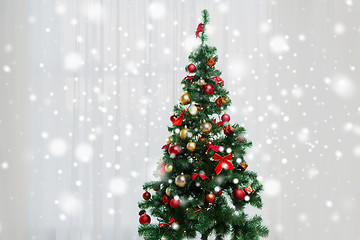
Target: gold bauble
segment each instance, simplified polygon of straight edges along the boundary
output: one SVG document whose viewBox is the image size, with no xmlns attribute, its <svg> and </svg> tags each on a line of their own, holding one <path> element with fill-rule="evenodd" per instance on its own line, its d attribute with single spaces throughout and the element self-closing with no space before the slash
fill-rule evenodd
<svg viewBox="0 0 360 240">
<path fill-rule="evenodd" d="M 200 127 L 201 131 L 205 134 L 209 133 L 211 131 L 212 127 L 212 125 L 210 123 L 206 122 L 205 122 L 201 124 Z"/>
<path fill-rule="evenodd" d="M 179 175 L 175 178 L 175 183 L 177 186 L 182 188 L 186 186 L 187 182 L 187 179 L 185 175 L 183 174 Z"/>
<path fill-rule="evenodd" d="M 169 144 L 170 144 L 173 139 L 172 140 L 172 136 L 170 136 L 166 138 L 166 143 Z"/>
<path fill-rule="evenodd" d="M 198 85 L 200 86 L 204 86 L 206 83 L 204 79 L 200 78 L 198 81 Z"/>
<path fill-rule="evenodd" d="M 188 93 L 184 93 L 180 98 L 181 103 L 184 105 L 186 105 L 190 103 L 191 102 L 190 95 Z"/>
<path fill-rule="evenodd" d="M 189 113 L 192 115 L 196 115 L 198 111 L 198 109 L 195 105 L 191 105 L 188 109 Z"/>
<path fill-rule="evenodd" d="M 183 140 L 185 140 L 187 137 L 188 132 L 189 134 L 189 129 L 187 128 L 185 128 L 181 130 L 179 134 L 180 138 Z"/>
<path fill-rule="evenodd" d="M 170 196 L 171 195 L 169 187 L 168 188 L 167 187 L 165 191 L 167 196 Z"/>
<path fill-rule="evenodd" d="M 171 173 L 173 170 L 173 165 L 169 164 L 171 165 L 167 165 L 165 166 L 165 170 L 167 173 Z"/>
<path fill-rule="evenodd" d="M 193 151 L 196 149 L 196 143 L 192 142 L 188 142 L 186 146 L 187 149 L 192 152 Z"/>
</svg>

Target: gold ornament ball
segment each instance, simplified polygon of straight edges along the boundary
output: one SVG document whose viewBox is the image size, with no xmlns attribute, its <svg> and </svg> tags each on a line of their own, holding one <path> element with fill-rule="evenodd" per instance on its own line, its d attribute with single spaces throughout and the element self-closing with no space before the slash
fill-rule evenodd
<svg viewBox="0 0 360 240">
<path fill-rule="evenodd" d="M 169 187 L 168 188 L 167 187 L 165 191 L 167 196 L 170 196 L 171 195 Z"/>
<path fill-rule="evenodd" d="M 167 173 L 171 173 L 173 170 L 173 165 L 169 164 L 171 165 L 167 165 L 165 166 L 165 170 Z"/>
<path fill-rule="evenodd" d="M 192 142 L 188 142 L 186 148 L 190 151 L 192 152 L 193 151 L 196 149 L 196 143 Z"/>
<path fill-rule="evenodd" d="M 170 144 L 173 139 L 172 140 L 172 136 L 170 136 L 166 138 L 166 143 L 169 144 Z"/>
<path fill-rule="evenodd" d="M 198 85 L 200 86 L 204 86 L 206 83 L 204 79 L 200 78 L 198 81 Z"/>
<path fill-rule="evenodd" d="M 206 122 L 205 122 L 201 124 L 200 127 L 201 131 L 205 134 L 209 133 L 211 131 L 212 127 L 212 125 L 210 123 Z"/>
<path fill-rule="evenodd" d="M 183 174 L 179 175 L 175 178 L 175 183 L 177 186 L 182 188 L 186 186 L 187 182 L 187 179 L 185 175 Z"/>
<path fill-rule="evenodd" d="M 188 110 L 191 115 L 196 115 L 198 111 L 197 107 L 195 105 L 191 105 L 188 109 Z"/>
<path fill-rule="evenodd" d="M 187 133 L 188 135 L 189 129 L 187 128 L 185 128 L 181 130 L 179 134 L 179 135 L 182 140 L 185 140 L 187 137 Z"/>
<path fill-rule="evenodd" d="M 180 98 L 181 103 L 184 105 L 186 105 L 190 103 L 191 102 L 190 95 L 188 93 L 184 93 Z"/>
</svg>

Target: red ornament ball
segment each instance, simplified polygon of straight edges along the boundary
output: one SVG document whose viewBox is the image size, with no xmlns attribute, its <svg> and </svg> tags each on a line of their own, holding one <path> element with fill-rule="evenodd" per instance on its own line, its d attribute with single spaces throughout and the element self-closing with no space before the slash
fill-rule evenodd
<svg viewBox="0 0 360 240">
<path fill-rule="evenodd" d="M 145 194 L 144 192 L 142 196 L 144 200 L 149 200 L 151 198 L 151 194 L 149 192 L 145 192 Z"/>
<path fill-rule="evenodd" d="M 206 201 L 210 203 L 214 202 L 215 200 L 215 194 L 211 193 L 210 193 L 206 195 Z"/>
<path fill-rule="evenodd" d="M 180 201 L 175 199 L 173 199 L 170 201 L 170 205 L 172 208 L 176 208 L 179 207 L 180 203 Z"/>
<path fill-rule="evenodd" d="M 168 153 L 171 155 L 176 156 L 180 154 L 181 150 L 181 148 L 177 145 L 171 145 L 168 150 Z"/>
<path fill-rule="evenodd" d="M 165 195 L 162 199 L 163 203 L 165 204 L 169 204 L 170 200 L 170 198 L 169 197 Z"/>
<path fill-rule="evenodd" d="M 196 66 L 193 64 L 189 64 L 187 67 L 187 71 L 191 73 L 192 73 L 196 70 Z"/>
<path fill-rule="evenodd" d="M 176 115 L 172 115 L 170 118 L 171 122 L 174 122 L 176 119 L 177 118 Z"/>
<path fill-rule="evenodd" d="M 214 90 L 214 88 L 211 84 L 207 84 L 203 86 L 202 91 L 205 93 L 209 95 L 213 94 Z"/>
<path fill-rule="evenodd" d="M 230 120 L 230 116 L 227 114 L 223 114 L 221 118 L 222 121 L 225 122 L 229 122 Z"/>
<path fill-rule="evenodd" d="M 245 191 L 243 189 L 237 188 L 239 189 L 235 189 L 232 194 L 235 200 L 236 200 L 240 201 L 244 199 L 245 195 Z"/>
<path fill-rule="evenodd" d="M 149 224 L 151 221 L 151 219 L 149 215 L 145 214 L 144 214 L 140 216 L 139 221 L 140 224 L 145 225 Z"/>
</svg>

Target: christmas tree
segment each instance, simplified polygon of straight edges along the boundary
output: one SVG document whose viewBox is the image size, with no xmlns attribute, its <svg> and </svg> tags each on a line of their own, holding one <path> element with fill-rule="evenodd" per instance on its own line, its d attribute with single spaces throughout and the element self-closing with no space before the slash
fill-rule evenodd
<svg viewBox="0 0 360 240">
<path fill-rule="evenodd" d="M 225 112 L 231 103 L 228 92 L 224 87 L 224 80 L 220 77 L 221 71 L 215 68 L 218 58 L 215 47 L 207 45 L 206 27 L 209 21 L 209 15 L 207 10 L 202 10 L 203 21 L 198 25 L 195 35 L 200 38 L 201 44 L 189 57 L 190 64 L 186 68 L 188 75 L 182 81 L 184 93 L 180 98 L 180 103 L 174 107 L 174 114 L 170 118 L 172 126 L 167 128 L 171 134 L 167 140 L 167 144 L 163 146 L 164 152 L 155 173 L 159 180 L 145 183 L 144 188 L 143 201 L 139 202 L 140 214 L 138 234 L 147 240 L 171 239 L 171 240 L 196 238 L 197 234 L 201 234 L 201 239 L 205 240 L 215 235 L 217 239 L 223 239 L 229 234 L 233 240 L 253 240 L 268 236 L 268 230 L 262 223 L 262 217 L 257 215 L 250 217 L 243 211 L 248 204 L 260 209 L 262 205 L 260 194 L 262 186 L 257 179 L 257 173 L 248 170 L 244 157 L 246 148 L 251 147 L 252 143 L 244 137 L 245 129 L 239 125 L 230 123 L 230 116 Z M 151 217 L 156 219 L 157 223 L 151 223 Z"/>
</svg>

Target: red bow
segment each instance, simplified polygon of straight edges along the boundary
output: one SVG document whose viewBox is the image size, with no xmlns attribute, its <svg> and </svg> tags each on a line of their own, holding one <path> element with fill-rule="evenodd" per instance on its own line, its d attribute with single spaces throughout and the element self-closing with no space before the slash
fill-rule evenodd
<svg viewBox="0 0 360 240">
<path fill-rule="evenodd" d="M 222 87 L 224 84 L 224 80 L 221 78 L 217 76 L 214 77 L 210 79 L 214 79 L 215 83 L 216 84 L 220 83 Z"/>
<path fill-rule="evenodd" d="M 217 146 L 212 143 L 211 143 L 208 148 L 206 152 L 205 151 L 206 155 L 210 149 L 215 150 L 213 151 L 218 152 L 220 147 L 221 146 Z"/>
<path fill-rule="evenodd" d="M 183 79 L 189 80 L 192 80 L 195 76 L 187 76 Z"/>
<path fill-rule="evenodd" d="M 166 164 L 167 163 L 163 162 L 159 164 L 163 167 L 159 170 L 159 174 L 162 175 L 165 173 L 165 168 Z"/>
<path fill-rule="evenodd" d="M 179 117 L 177 117 L 173 123 L 173 126 L 177 126 L 181 125 L 182 122 L 184 118 L 183 116 L 185 112 L 185 108 L 182 113 L 181 113 Z"/>
<path fill-rule="evenodd" d="M 224 122 L 220 121 L 221 122 L 216 123 L 216 119 L 213 119 L 213 122 L 216 124 L 221 128 L 223 128 L 220 126 L 224 125 Z"/>
<path fill-rule="evenodd" d="M 217 175 L 222 171 L 223 167 L 223 165 L 226 169 L 233 170 L 234 168 L 233 164 L 231 163 L 232 159 L 232 155 L 230 154 L 224 157 L 220 156 L 219 154 L 215 153 L 214 158 L 215 161 L 219 161 L 218 165 L 216 166 L 215 171 Z"/>
<path fill-rule="evenodd" d="M 171 226 L 174 222 L 175 224 L 175 219 L 173 218 L 168 222 L 170 223 L 160 223 L 159 225 L 160 227 L 165 226 Z M 178 223 L 177 221 L 176 224 Z"/>
<path fill-rule="evenodd" d="M 196 35 L 196 39 L 197 38 L 199 37 L 199 33 L 202 32 L 203 32 L 203 28 L 204 24 L 202 23 L 200 23 L 197 28 L 196 33 L 195 31 Z"/>
<path fill-rule="evenodd" d="M 210 180 L 209 179 L 205 174 L 198 173 L 194 173 L 192 177 L 192 180 L 195 181 L 196 177 L 200 177 L 202 180 L 206 179 Z"/>
<path fill-rule="evenodd" d="M 170 143 L 165 145 L 161 148 L 164 149 L 168 149 L 170 145 Z"/>
</svg>

